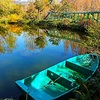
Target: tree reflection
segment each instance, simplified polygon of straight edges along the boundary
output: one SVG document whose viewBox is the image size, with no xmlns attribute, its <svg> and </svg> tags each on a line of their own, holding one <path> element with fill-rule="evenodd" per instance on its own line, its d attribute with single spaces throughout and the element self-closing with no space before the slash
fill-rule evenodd
<svg viewBox="0 0 100 100">
<path fill-rule="evenodd" d="M 71 51 L 73 51 L 73 53 L 77 53 L 78 51 L 78 47 L 79 49 L 78 45 L 79 46 L 77 42 L 74 42 L 67 40 L 65 41 L 64 42 L 65 51 L 69 51 L 68 50 L 70 46 Z"/>
<path fill-rule="evenodd" d="M 36 38 L 35 41 L 35 42 L 38 47 L 43 49 L 47 43 L 45 38 L 42 36 L 40 36 Z"/>
<path fill-rule="evenodd" d="M 19 36 L 21 34 L 22 30 L 22 28 L 21 28 L 16 25 L 7 25 L 1 24 L 0 27 L 0 52 L 3 53 L 7 52 L 11 53 L 13 50 L 14 49 L 16 48 L 16 44 L 17 36 Z"/>
<path fill-rule="evenodd" d="M 80 45 L 81 43 L 80 44 L 81 36 L 79 34 L 81 33 L 77 32 L 73 32 L 68 30 L 63 31 L 65 30 L 62 31 L 58 30 L 46 30 L 46 32 L 50 39 L 49 38 L 50 43 L 51 41 L 53 45 L 59 45 L 59 42 L 63 39 L 64 39 L 64 43 L 65 51 L 68 51 L 70 48 L 71 52 L 72 50 L 74 54 L 75 53 L 79 52 L 81 54 L 86 52 L 86 48 L 85 48 Z"/>
<path fill-rule="evenodd" d="M 35 43 L 34 42 L 34 41 L 36 37 L 36 36 L 31 34 L 25 33 L 24 32 L 25 43 L 25 47 L 29 50 L 33 50 L 38 49 Z"/>
<path fill-rule="evenodd" d="M 23 30 L 23 28 L 17 25 L 9 25 L 8 31 L 11 32 L 15 33 L 17 36 L 20 36 Z"/>
<path fill-rule="evenodd" d="M 25 40 L 25 45 L 27 49 L 32 50 L 39 49 L 43 49 L 47 44 L 46 35 L 43 30 L 39 29 L 35 30 L 33 30 L 29 31 L 28 35 L 27 33 L 24 34 Z M 33 33 L 32 34 L 32 32 L 33 32 Z"/>
<path fill-rule="evenodd" d="M 3 45 L 4 45 L 4 38 L 3 40 L 2 36 L 0 36 L 0 53 L 4 53 L 5 51 L 5 49 Z"/>
<path fill-rule="evenodd" d="M 1 34 L 2 38 L 6 38 L 5 37 L 7 33 L 7 29 L 1 25 L 0 26 L 0 36 Z"/>
<path fill-rule="evenodd" d="M 87 52 L 88 52 L 88 50 L 82 46 L 81 45 L 80 43 L 66 40 L 67 41 L 64 41 L 65 50 L 68 51 L 69 47 L 70 47 L 74 54 L 75 53 L 83 54 Z"/>
<path fill-rule="evenodd" d="M 8 35 L 5 39 L 6 45 L 7 43 L 6 49 L 8 52 L 12 52 L 12 50 L 16 48 L 16 37 L 14 33 L 8 33 Z"/>
<path fill-rule="evenodd" d="M 61 39 L 60 38 L 50 37 L 49 41 L 54 45 L 59 45 L 59 43 Z"/>
</svg>

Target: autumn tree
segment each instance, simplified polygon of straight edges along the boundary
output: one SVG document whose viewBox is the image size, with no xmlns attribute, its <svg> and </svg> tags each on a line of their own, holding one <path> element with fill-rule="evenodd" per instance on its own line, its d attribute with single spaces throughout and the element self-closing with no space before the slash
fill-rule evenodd
<svg viewBox="0 0 100 100">
<path fill-rule="evenodd" d="M 100 11 L 100 0 L 67 0 L 68 2 L 72 4 L 76 11 Z"/>
<path fill-rule="evenodd" d="M 0 1 L 0 7 L 1 5 L 0 9 L 2 9 L 4 15 L 6 15 L 10 13 L 10 12 L 15 6 L 14 0 L 4 0 Z"/>
<path fill-rule="evenodd" d="M 62 5 L 60 9 L 61 11 L 70 12 L 68 11 L 72 12 L 74 9 L 70 2 L 67 0 L 62 0 L 61 4 L 62 2 Z"/>
<path fill-rule="evenodd" d="M 35 0 L 34 4 L 36 9 L 37 9 L 38 13 L 38 19 L 41 19 L 41 15 L 46 8 L 48 5 L 49 7 L 49 1 L 47 0 Z"/>
<path fill-rule="evenodd" d="M 90 11 L 99 11 L 100 7 L 100 0 L 91 0 L 90 5 Z"/>
<path fill-rule="evenodd" d="M 53 12 L 59 12 L 60 4 L 54 4 L 54 3 L 50 5 L 50 11 Z"/>
<path fill-rule="evenodd" d="M 38 19 L 37 18 L 37 11 L 33 2 L 30 2 L 27 7 L 26 9 L 27 9 L 25 14 L 24 17 L 26 20 L 30 20 L 30 21 Z"/>
<path fill-rule="evenodd" d="M 21 19 L 22 12 L 21 7 L 23 7 L 19 4 L 15 4 L 14 1 L 15 0 L 4 0 L 0 1 L 0 15 L 1 15 L 3 20 L 6 22 L 7 20 L 7 22 L 10 21 L 16 22 Z"/>
</svg>

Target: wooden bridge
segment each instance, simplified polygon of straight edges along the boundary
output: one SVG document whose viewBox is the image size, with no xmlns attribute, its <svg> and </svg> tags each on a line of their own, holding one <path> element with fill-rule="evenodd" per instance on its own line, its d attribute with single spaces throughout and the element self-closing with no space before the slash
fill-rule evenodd
<svg viewBox="0 0 100 100">
<path fill-rule="evenodd" d="M 49 12 L 46 18 L 47 19 L 59 19 L 59 20 L 64 18 L 68 18 L 73 20 L 74 21 L 78 21 L 82 19 L 89 19 L 96 20 L 98 22 L 100 19 L 100 12 Z"/>
</svg>

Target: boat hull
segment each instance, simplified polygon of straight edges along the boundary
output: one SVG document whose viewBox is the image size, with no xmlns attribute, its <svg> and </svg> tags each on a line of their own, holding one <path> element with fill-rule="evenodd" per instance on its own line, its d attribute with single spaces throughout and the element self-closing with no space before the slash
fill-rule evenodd
<svg viewBox="0 0 100 100">
<path fill-rule="evenodd" d="M 43 99 L 51 100 L 58 99 L 64 97 L 66 98 L 69 93 L 76 89 L 80 86 L 79 82 L 76 81 L 77 78 L 83 81 L 87 81 L 95 72 L 98 67 L 99 62 L 98 57 L 96 54 L 84 54 L 86 55 L 81 55 L 74 57 L 71 58 L 61 62 L 42 71 L 38 73 L 32 75 L 28 77 L 21 80 L 19 80 L 15 82 L 21 92 L 25 95 L 26 95 L 27 100 L 45 100 Z"/>
</svg>

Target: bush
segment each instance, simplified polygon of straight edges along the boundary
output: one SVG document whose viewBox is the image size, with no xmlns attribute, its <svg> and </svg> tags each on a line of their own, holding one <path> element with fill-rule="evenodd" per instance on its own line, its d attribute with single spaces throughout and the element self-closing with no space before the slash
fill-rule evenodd
<svg viewBox="0 0 100 100">
<path fill-rule="evenodd" d="M 20 19 L 21 21 L 21 16 L 20 16 L 16 14 L 10 14 L 12 15 L 8 15 L 8 18 L 9 22 L 15 22 L 15 23 L 19 21 Z"/>
<path fill-rule="evenodd" d="M 94 51 L 98 52 L 99 54 L 100 46 L 100 23 L 97 23 L 92 21 L 88 21 L 84 23 L 83 26 L 85 29 L 85 33 L 86 33 L 89 35 L 87 36 L 85 41 L 83 41 L 83 44 L 87 44 L 88 49 L 90 46 L 93 50 Z M 81 23 L 81 25 L 82 25 L 82 24 Z"/>
<path fill-rule="evenodd" d="M 93 21 L 89 19 L 90 20 L 81 20 L 79 23 L 79 28 L 82 30 L 87 30 L 87 29 L 90 25 L 94 24 L 94 21 Z"/>
<path fill-rule="evenodd" d="M 100 98 L 100 72 L 99 72 L 95 75 L 97 76 L 95 76 L 89 80 L 86 84 L 89 90 L 91 98 L 93 99 L 91 100 L 99 100 Z M 98 70 L 100 70 L 99 68 Z"/>
<path fill-rule="evenodd" d="M 62 19 L 60 23 L 62 23 L 64 25 L 69 25 L 70 24 L 70 20 L 67 18 L 63 18 L 65 19 Z"/>
<path fill-rule="evenodd" d="M 57 27 L 57 26 L 59 22 L 58 20 L 42 20 L 38 22 L 37 25 L 41 25 L 45 27 Z"/>
</svg>

